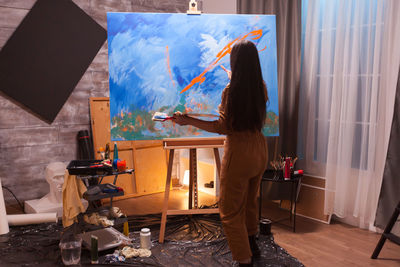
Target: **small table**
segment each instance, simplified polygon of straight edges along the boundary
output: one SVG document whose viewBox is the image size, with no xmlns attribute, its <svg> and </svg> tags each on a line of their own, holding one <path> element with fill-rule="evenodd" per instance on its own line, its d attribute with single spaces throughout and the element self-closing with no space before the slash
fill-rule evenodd
<svg viewBox="0 0 400 267">
<path fill-rule="evenodd" d="M 270 190 L 266 192 L 267 194 L 265 197 L 269 200 L 290 200 L 290 207 L 289 214 L 290 212 L 289 221 L 293 223 L 290 225 L 295 233 L 296 221 L 296 202 L 299 190 L 300 190 L 301 184 L 302 175 L 286 180 L 279 178 L 274 178 L 273 172 L 267 170 L 264 174 L 261 181 L 260 186 L 259 211 L 259 218 L 262 219 L 261 213 L 262 209 L 263 191 L 265 187 L 264 183 L 268 183 L 270 187 L 268 188 L 274 188 L 279 190 Z M 278 223 L 286 218 L 278 220 L 272 222 Z M 292 211 L 293 213 L 293 221 L 292 218 Z"/>
</svg>

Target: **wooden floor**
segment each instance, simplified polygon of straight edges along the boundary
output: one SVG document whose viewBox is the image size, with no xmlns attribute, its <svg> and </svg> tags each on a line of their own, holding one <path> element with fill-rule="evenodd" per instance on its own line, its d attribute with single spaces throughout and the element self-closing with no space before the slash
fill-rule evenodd
<svg viewBox="0 0 400 267">
<path fill-rule="evenodd" d="M 387 240 L 377 260 L 369 259 L 381 235 L 372 232 L 340 223 L 333 222 L 329 225 L 317 222 L 297 216 L 296 233 L 293 233 L 289 227 L 277 224 L 272 224 L 272 230 L 276 243 L 282 247 L 306 266 L 396 266 L 400 266 L 400 247 Z M 114 202 L 114 205 L 120 207 L 127 215 L 160 213 L 162 209 L 164 193 L 150 195 L 118 201 Z M 172 190 L 170 194 L 169 209 L 186 209 L 188 204 L 188 195 L 187 190 Z M 216 201 L 215 197 L 199 192 L 199 205 L 213 205 Z M 280 214 L 279 208 L 270 205 L 263 210 L 263 216 L 267 217 L 273 213 Z"/>
<path fill-rule="evenodd" d="M 117 201 L 115 201 L 113 205 L 119 207 L 125 214 L 130 215 L 137 215 L 148 214 L 161 213 L 164 201 L 164 193 L 158 193 L 149 195 Z M 187 189 L 177 189 L 170 191 L 170 196 L 168 204 L 168 209 L 188 209 L 188 200 L 189 198 Z M 211 205 L 216 203 L 217 199 L 213 196 L 200 192 L 199 191 L 198 202 L 198 206 L 205 205 Z"/>
</svg>

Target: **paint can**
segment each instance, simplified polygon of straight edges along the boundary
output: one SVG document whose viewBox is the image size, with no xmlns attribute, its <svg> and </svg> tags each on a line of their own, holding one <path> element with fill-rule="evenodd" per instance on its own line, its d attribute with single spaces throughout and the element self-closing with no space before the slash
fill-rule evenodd
<svg viewBox="0 0 400 267">
<path fill-rule="evenodd" d="M 140 234 L 140 247 L 144 249 L 151 249 L 151 244 L 152 246 L 151 240 L 151 236 L 150 229 L 148 228 L 142 228 Z"/>
<path fill-rule="evenodd" d="M 271 227 L 272 221 L 268 219 L 261 219 L 260 222 L 260 226 L 259 224 L 260 230 L 260 234 L 265 235 L 271 235 Z"/>
</svg>

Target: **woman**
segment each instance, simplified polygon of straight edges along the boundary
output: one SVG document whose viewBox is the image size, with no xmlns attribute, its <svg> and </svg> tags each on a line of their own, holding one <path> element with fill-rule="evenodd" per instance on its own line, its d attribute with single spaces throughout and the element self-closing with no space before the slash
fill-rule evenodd
<svg viewBox="0 0 400 267">
<path fill-rule="evenodd" d="M 223 90 L 221 104 L 219 108 L 220 116 L 217 121 L 205 121 L 187 116 L 178 112 L 174 114 L 174 121 L 180 125 L 191 125 L 207 131 L 227 135 L 225 145 L 221 171 L 219 209 L 223 227 L 234 260 L 238 261 L 240 266 L 252 266 L 252 257 L 260 256 L 260 252 L 255 240 L 258 227 L 257 210 L 257 195 L 260 185 L 261 177 L 267 166 L 267 143 L 261 131 L 266 117 L 266 103 L 268 99 L 267 91 L 263 81 L 257 48 L 252 42 L 244 40 L 235 44 L 232 49 L 230 58 L 231 70 L 231 83 Z"/>
</svg>

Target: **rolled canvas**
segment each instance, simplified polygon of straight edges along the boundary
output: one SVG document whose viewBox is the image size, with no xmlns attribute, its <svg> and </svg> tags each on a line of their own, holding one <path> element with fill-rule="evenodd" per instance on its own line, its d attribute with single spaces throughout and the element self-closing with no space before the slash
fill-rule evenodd
<svg viewBox="0 0 400 267">
<path fill-rule="evenodd" d="M 9 231 L 9 227 L 6 215 L 5 203 L 4 200 L 2 186 L 1 181 L 1 177 L 0 180 L 0 235 L 7 234 Z"/>
</svg>

